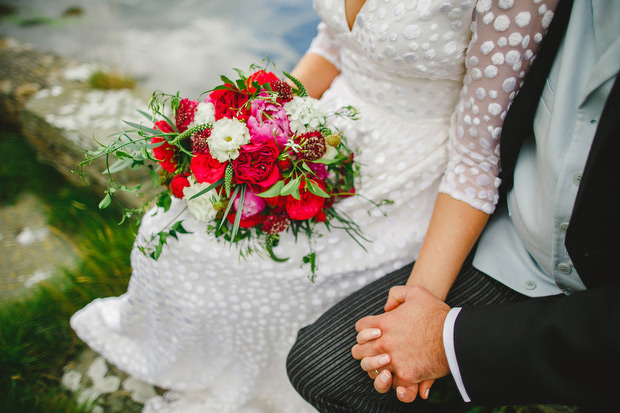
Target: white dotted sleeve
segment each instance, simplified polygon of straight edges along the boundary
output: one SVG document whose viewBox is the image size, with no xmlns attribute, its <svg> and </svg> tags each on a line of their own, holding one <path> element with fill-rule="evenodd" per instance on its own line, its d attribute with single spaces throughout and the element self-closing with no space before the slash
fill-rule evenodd
<svg viewBox="0 0 620 413">
<path fill-rule="evenodd" d="M 319 22 L 317 29 L 317 34 L 306 53 L 313 53 L 321 56 L 327 60 L 339 70 L 341 69 L 340 60 L 340 48 L 339 41 L 335 38 L 335 34 L 333 32 L 324 22 Z"/>
<path fill-rule="evenodd" d="M 477 0 L 471 27 L 472 35 L 465 60 L 466 72 L 459 102 L 451 121 L 449 147 L 450 158 L 439 190 L 486 213 L 492 213 L 498 200 L 499 174 L 499 140 L 502 126 L 507 110 L 523 82 L 525 76 L 538 50 L 541 41 L 551 21 L 557 0 Z"/>
</svg>

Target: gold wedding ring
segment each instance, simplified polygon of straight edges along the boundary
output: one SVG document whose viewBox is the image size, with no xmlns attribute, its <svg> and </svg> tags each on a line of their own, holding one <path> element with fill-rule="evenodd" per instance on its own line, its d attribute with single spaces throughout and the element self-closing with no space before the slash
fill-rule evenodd
<svg viewBox="0 0 620 413">
<path fill-rule="evenodd" d="M 381 373 L 376 369 L 373 370 L 377 376 Z"/>
</svg>

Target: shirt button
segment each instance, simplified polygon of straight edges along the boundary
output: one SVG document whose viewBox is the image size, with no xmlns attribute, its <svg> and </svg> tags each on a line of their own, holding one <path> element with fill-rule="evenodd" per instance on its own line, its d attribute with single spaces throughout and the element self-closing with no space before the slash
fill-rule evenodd
<svg viewBox="0 0 620 413">
<path fill-rule="evenodd" d="M 575 185 L 579 185 L 582 177 L 582 173 L 580 172 L 578 173 L 576 173 L 573 177 L 573 181 Z"/>
<path fill-rule="evenodd" d="M 591 124 L 595 124 L 597 121 L 597 119 L 591 119 L 590 122 Z"/>
<path fill-rule="evenodd" d="M 557 265 L 557 268 L 559 272 L 566 275 L 567 274 L 571 273 L 571 267 L 569 264 L 563 263 L 561 263 Z"/>
<path fill-rule="evenodd" d="M 531 280 L 526 280 L 523 284 L 526 289 L 531 290 L 535 289 L 536 287 L 537 286 L 535 282 Z"/>
<path fill-rule="evenodd" d="M 565 223 L 560 224 L 560 227 L 561 231 L 566 232 L 569 226 L 569 223 L 565 222 Z"/>
</svg>

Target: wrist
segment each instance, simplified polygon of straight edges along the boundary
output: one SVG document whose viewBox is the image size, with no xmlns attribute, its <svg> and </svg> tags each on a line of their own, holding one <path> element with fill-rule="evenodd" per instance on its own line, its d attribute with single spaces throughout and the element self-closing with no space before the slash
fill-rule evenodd
<svg viewBox="0 0 620 413">
<path fill-rule="evenodd" d="M 412 272 L 405 285 L 408 287 L 417 286 L 421 286 L 428 290 L 432 295 L 444 302 L 452 283 L 447 283 L 446 280 L 442 280 L 439 276 L 431 275 L 428 273 L 418 273 Z"/>
</svg>

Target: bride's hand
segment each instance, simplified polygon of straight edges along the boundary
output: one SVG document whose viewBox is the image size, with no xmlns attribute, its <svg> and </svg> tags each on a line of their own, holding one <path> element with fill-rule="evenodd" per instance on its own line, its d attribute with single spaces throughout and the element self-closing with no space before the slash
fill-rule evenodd
<svg viewBox="0 0 620 413">
<path fill-rule="evenodd" d="M 368 375 L 374 380 L 374 386 L 376 391 L 380 393 L 386 393 L 392 387 L 393 381 L 393 376 L 391 372 L 388 368 L 391 360 L 388 354 L 363 358 L 360 363 L 363 370 L 367 371 Z M 397 398 L 401 401 L 407 403 L 413 402 L 419 393 L 423 399 L 427 399 L 434 380 L 426 380 L 410 386 L 396 386 Z M 357 339 L 358 344 L 364 344 L 381 336 L 381 330 L 374 328 L 361 330 L 358 334 Z"/>
<path fill-rule="evenodd" d="M 357 338 L 358 342 L 352 349 L 352 356 L 361 361 L 361 366 L 375 381 L 375 388 L 380 392 L 385 392 L 392 386 L 397 388 L 397 394 L 400 400 L 407 402 L 413 401 L 419 391 L 423 398 L 428 397 L 428 392 L 435 379 L 450 373 L 443 347 L 443 322 L 449 310 L 448 306 L 425 289 L 418 286 L 399 286 L 391 289 L 388 301 L 394 308 L 384 314 L 362 318 L 356 324 L 356 329 L 359 333 Z M 381 374 L 376 376 L 375 369 Z"/>
</svg>

